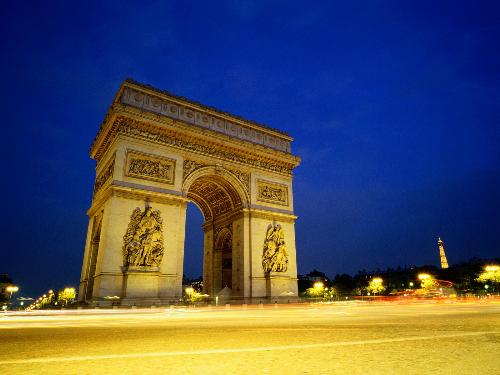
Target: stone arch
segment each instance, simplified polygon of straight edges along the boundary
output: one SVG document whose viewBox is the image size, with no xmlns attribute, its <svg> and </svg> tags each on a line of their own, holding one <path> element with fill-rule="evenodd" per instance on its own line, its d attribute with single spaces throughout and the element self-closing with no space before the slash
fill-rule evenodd
<svg viewBox="0 0 500 375">
<path fill-rule="evenodd" d="M 107 297 L 116 295 L 124 305 L 172 303 L 182 298 L 187 202 L 193 201 L 203 213 L 204 259 L 203 268 L 204 290 L 214 296 L 222 289 L 223 257 L 216 257 L 215 252 L 226 249 L 226 261 L 231 252 L 231 298 L 252 301 L 284 295 L 297 297 L 297 277 L 292 183 L 293 169 L 299 165 L 301 159 L 291 153 L 292 137 L 280 131 L 142 84 L 128 80 L 122 84 L 91 147 L 90 154 L 97 162 L 92 204 L 88 211 L 89 220 L 80 281 L 79 298 L 88 302 L 111 303 Z M 161 246 L 164 255 L 159 265 L 123 266 L 123 251 L 129 226 L 134 224 L 133 211 L 144 206 L 151 207 L 162 221 L 161 233 L 164 239 Z M 283 228 L 288 256 L 288 268 L 266 273 L 262 263 L 263 244 L 268 226 L 275 222 Z M 144 240 L 136 247 L 144 249 L 151 244 Z M 97 217 L 101 211 L 105 213 L 104 221 Z"/>
<path fill-rule="evenodd" d="M 224 287 L 231 289 L 235 284 L 233 280 L 233 264 L 234 258 L 232 254 L 236 251 L 233 247 L 233 238 L 232 223 L 235 216 L 250 205 L 250 198 L 246 186 L 236 174 L 219 166 L 202 166 L 191 173 L 183 180 L 182 195 L 194 203 L 201 211 L 205 220 L 204 231 L 204 251 L 203 270 L 204 292 L 215 296 Z"/>
<path fill-rule="evenodd" d="M 182 195 L 191 200 L 199 207 L 203 214 L 206 223 L 220 216 L 240 209 L 249 207 L 250 201 L 249 194 L 244 184 L 231 172 L 221 167 L 213 166 L 206 166 L 198 169 L 188 175 L 183 182 L 182 189 Z"/>
<path fill-rule="evenodd" d="M 103 212 L 94 217 L 93 226 L 91 236 L 89 257 L 87 271 L 88 269 L 87 279 L 87 283 L 85 293 L 86 298 L 90 299 L 92 295 L 93 291 L 94 283 L 94 279 L 96 271 L 97 260 L 99 251 L 101 234 L 103 217 Z"/>
<path fill-rule="evenodd" d="M 220 274 L 217 278 L 218 280 L 220 276 L 220 285 L 218 285 L 218 289 L 221 289 L 225 287 L 232 289 L 232 269 L 233 247 L 233 235 L 230 227 L 223 227 L 216 235 L 214 240 L 215 253 L 218 258 L 217 262 L 220 262 L 220 268 L 219 270 Z"/>
</svg>

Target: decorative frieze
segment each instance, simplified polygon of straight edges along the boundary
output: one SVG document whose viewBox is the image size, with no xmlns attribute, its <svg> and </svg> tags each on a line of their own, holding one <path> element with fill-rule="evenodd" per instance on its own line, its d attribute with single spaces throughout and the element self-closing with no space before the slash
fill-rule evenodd
<svg viewBox="0 0 500 375">
<path fill-rule="evenodd" d="M 125 176 L 156 181 L 168 184 L 174 184 L 175 176 L 175 167 L 176 161 L 173 159 L 147 154 L 131 150 L 127 150 L 127 153 L 125 167 Z"/>
<path fill-rule="evenodd" d="M 194 171 L 206 166 L 205 164 L 196 161 L 190 160 L 185 159 L 183 165 L 183 181 Z"/>
<path fill-rule="evenodd" d="M 263 202 L 281 205 L 288 206 L 288 186 L 284 185 L 262 180 L 257 180 L 256 184 L 257 186 L 257 200 Z"/>
<path fill-rule="evenodd" d="M 160 144 L 207 156 L 221 159 L 263 169 L 274 172 L 291 175 L 293 166 L 288 164 L 284 165 L 270 162 L 264 159 L 253 158 L 246 153 L 239 153 L 227 151 L 220 147 L 213 145 L 194 141 L 176 136 L 166 131 L 161 131 L 151 128 L 145 131 L 143 123 L 127 118 L 121 117 L 116 120 L 117 133 L 136 138 Z"/>
<path fill-rule="evenodd" d="M 94 186 L 94 197 L 98 192 L 102 187 L 103 187 L 105 183 L 112 179 L 113 174 L 114 170 L 115 160 L 115 156 L 113 156 L 111 160 L 108 163 L 103 169 L 102 171 L 96 178 Z"/>
<path fill-rule="evenodd" d="M 249 191 L 250 193 L 250 174 L 237 170 L 230 169 L 229 171 L 240 181 L 241 181 L 248 193 Z"/>
<path fill-rule="evenodd" d="M 144 93 L 129 87 L 126 87 L 120 99 L 122 103 L 139 109 L 157 114 L 215 131 L 229 136 L 259 144 L 277 150 L 290 153 L 290 141 L 288 136 L 271 135 L 272 133 L 257 129 L 253 126 L 245 125 L 244 122 L 234 121 L 229 121 L 224 118 L 200 109 L 194 109 L 186 105 L 179 104 L 164 98 Z"/>
</svg>

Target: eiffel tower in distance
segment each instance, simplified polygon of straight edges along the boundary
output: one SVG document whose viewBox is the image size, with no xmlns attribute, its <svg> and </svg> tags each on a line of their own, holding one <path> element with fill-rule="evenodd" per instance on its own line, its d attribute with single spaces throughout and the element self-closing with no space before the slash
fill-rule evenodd
<svg viewBox="0 0 500 375">
<path fill-rule="evenodd" d="M 440 256 L 441 266 L 442 269 L 445 269 L 449 267 L 445 253 L 444 246 L 444 242 L 440 239 L 442 238 L 438 237 L 438 244 Z"/>
</svg>

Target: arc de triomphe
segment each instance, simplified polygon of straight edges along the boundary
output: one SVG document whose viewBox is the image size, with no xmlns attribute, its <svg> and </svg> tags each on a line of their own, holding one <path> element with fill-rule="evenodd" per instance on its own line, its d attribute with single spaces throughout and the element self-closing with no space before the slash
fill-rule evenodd
<svg viewBox="0 0 500 375">
<path fill-rule="evenodd" d="M 118 296 L 122 304 L 160 304 L 178 300 L 182 295 L 186 206 L 190 200 L 199 207 L 204 217 L 204 259 L 203 270 L 204 292 L 213 296 L 226 286 L 231 292 L 231 298 L 247 302 L 268 298 L 292 298 L 297 296 L 297 275 L 292 182 L 292 171 L 301 160 L 290 152 L 291 137 L 284 133 L 127 79 L 121 86 L 91 147 L 90 156 L 97 161 L 93 200 L 88 212 L 89 223 L 79 290 L 79 300 L 102 303 Z"/>
</svg>

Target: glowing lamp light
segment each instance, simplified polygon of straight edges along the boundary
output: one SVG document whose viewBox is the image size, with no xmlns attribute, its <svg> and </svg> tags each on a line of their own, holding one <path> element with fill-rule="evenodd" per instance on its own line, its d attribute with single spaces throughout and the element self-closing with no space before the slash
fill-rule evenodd
<svg viewBox="0 0 500 375">
<path fill-rule="evenodd" d="M 380 284 L 383 282 L 382 278 L 376 277 L 378 278 L 373 278 L 372 281 L 373 283 Z"/>
<path fill-rule="evenodd" d="M 188 294 L 192 294 L 194 291 L 195 290 L 191 287 L 187 287 L 186 289 L 185 287 L 185 293 Z"/>
<path fill-rule="evenodd" d="M 498 271 L 500 270 L 500 266 L 496 265 L 488 265 L 486 266 L 485 267 L 485 271 L 489 272 L 493 272 Z"/>
<path fill-rule="evenodd" d="M 12 294 L 13 293 L 17 292 L 19 289 L 19 287 L 17 286 L 8 286 L 7 288 L 6 286 L 6 291 Z"/>
<path fill-rule="evenodd" d="M 322 282 L 315 282 L 313 285 L 314 289 L 323 289 L 324 287 L 324 283 Z"/>
<path fill-rule="evenodd" d="M 418 279 L 422 280 L 429 279 L 431 276 L 430 275 L 425 273 L 422 273 L 418 275 Z"/>
</svg>

